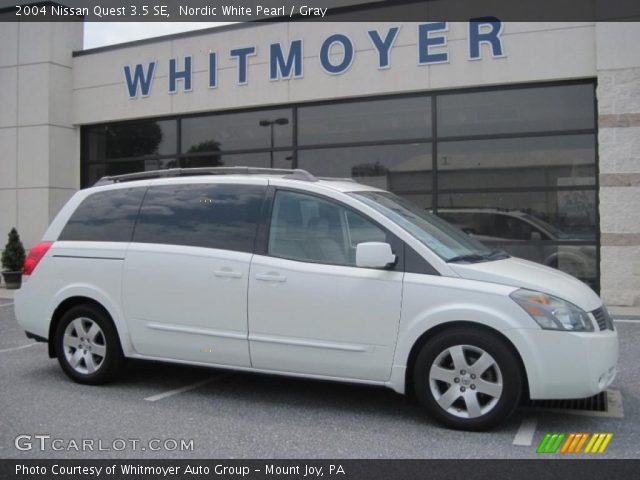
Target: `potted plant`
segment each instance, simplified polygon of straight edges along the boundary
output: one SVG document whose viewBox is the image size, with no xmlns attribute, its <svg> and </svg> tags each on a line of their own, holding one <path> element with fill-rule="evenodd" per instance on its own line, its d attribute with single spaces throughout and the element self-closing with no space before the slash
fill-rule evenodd
<svg viewBox="0 0 640 480">
<path fill-rule="evenodd" d="M 16 229 L 12 228 L 8 235 L 8 240 L 1 257 L 1 262 L 3 270 L 2 273 L 7 289 L 18 289 L 21 285 L 23 265 L 25 258 L 25 250 L 18 233 Z"/>
</svg>

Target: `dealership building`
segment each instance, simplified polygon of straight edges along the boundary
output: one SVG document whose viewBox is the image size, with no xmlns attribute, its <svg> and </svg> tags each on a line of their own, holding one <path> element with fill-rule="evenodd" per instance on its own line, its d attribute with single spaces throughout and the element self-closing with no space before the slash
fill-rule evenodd
<svg viewBox="0 0 640 480">
<path fill-rule="evenodd" d="M 2 245 L 10 228 L 16 225 L 27 248 L 41 238 L 49 222 L 75 191 L 93 185 L 101 176 L 177 167 L 232 166 L 300 168 L 321 176 L 351 177 L 361 183 L 388 189 L 447 219 L 491 246 L 571 273 L 596 288 L 610 305 L 640 305 L 640 53 L 640 23 L 513 23 L 487 19 L 477 22 L 243 23 L 82 51 L 83 23 L 3 23 L 0 28 L 0 237 Z"/>
</svg>

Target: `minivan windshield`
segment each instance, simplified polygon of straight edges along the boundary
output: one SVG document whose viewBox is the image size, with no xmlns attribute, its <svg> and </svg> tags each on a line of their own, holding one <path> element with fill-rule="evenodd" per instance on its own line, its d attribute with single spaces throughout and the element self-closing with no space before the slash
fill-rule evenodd
<svg viewBox="0 0 640 480">
<path fill-rule="evenodd" d="M 447 262 L 460 262 L 473 263 L 507 258 L 509 255 L 499 250 L 492 251 L 484 245 L 466 234 L 461 230 L 435 215 L 420 209 L 410 202 L 389 192 L 366 191 L 349 193 L 354 197 L 381 213 L 403 228 Z"/>
</svg>

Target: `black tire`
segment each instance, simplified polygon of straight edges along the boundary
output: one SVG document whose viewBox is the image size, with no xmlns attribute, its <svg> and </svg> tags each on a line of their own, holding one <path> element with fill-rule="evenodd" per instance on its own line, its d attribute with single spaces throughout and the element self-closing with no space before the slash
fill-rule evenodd
<svg viewBox="0 0 640 480">
<path fill-rule="evenodd" d="M 522 392 L 523 376 L 518 359 L 506 342 L 497 335 L 478 328 L 466 327 L 455 327 L 440 333 L 424 345 L 417 356 L 413 368 L 413 379 L 416 395 L 420 403 L 435 420 L 449 428 L 476 431 L 488 430 L 505 421 L 518 406 Z M 458 359 L 461 351 L 468 367 L 463 375 L 454 366 L 454 354 Z M 483 360 L 483 365 L 493 360 L 492 365 L 485 370 L 475 363 L 484 353 L 489 354 Z M 437 395 L 443 405 L 450 405 L 447 409 L 438 404 Z M 432 370 L 435 362 L 439 368 Z M 477 371 L 485 372 L 478 377 Z M 451 383 L 441 379 L 451 379 Z M 448 403 L 454 397 L 453 403 Z"/>
<path fill-rule="evenodd" d="M 83 384 L 97 385 L 109 382 L 118 374 L 124 363 L 124 357 L 116 329 L 109 315 L 99 307 L 90 304 L 76 305 L 64 313 L 57 327 L 55 335 L 55 347 L 58 360 L 64 372 L 74 381 Z M 74 326 L 69 326 L 77 321 L 81 322 L 84 328 L 94 324 L 98 326 L 100 331 L 93 342 L 86 340 L 89 336 L 83 335 L 78 335 L 78 341 L 72 338 L 78 333 Z M 73 329 L 71 337 L 74 343 L 78 343 L 83 336 L 83 343 L 78 354 L 83 357 L 75 367 L 69 362 L 74 360 L 73 355 L 78 348 L 64 344 L 71 341 L 65 339 L 65 332 L 69 333 L 68 328 Z M 89 352 L 92 348 L 96 353 L 100 347 L 100 353 L 105 352 L 103 356 Z M 87 360 L 89 356 L 92 367 L 88 367 Z M 71 360 L 67 357 L 71 355 Z"/>
</svg>

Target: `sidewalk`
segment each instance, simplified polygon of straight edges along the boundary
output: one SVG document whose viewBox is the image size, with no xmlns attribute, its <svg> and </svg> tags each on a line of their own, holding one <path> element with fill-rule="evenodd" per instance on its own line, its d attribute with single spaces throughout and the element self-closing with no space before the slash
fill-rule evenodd
<svg viewBox="0 0 640 480">
<path fill-rule="evenodd" d="M 0 286 L 0 299 L 7 300 L 13 300 L 14 298 L 15 290 L 7 290 L 4 285 Z"/>
</svg>

